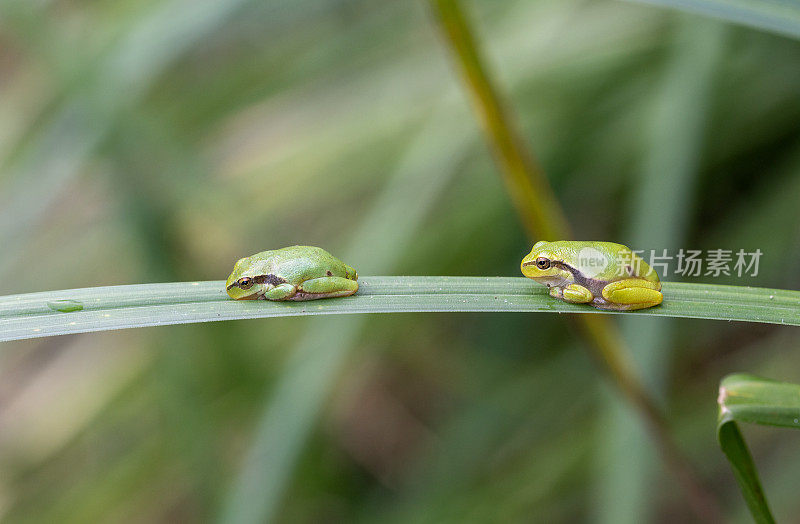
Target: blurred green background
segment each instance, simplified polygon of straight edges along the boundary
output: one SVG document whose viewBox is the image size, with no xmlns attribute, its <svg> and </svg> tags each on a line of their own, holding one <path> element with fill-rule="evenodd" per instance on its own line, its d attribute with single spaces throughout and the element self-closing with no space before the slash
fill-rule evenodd
<svg viewBox="0 0 800 524">
<path fill-rule="evenodd" d="M 435 22 L 425 2 L 342 0 L 37 0 L 1 0 L 0 10 L 0 294 L 130 283 L 225 279 L 237 257 L 294 244 L 321 245 L 363 274 L 519 276 L 519 261 L 530 248 Z M 0 352 L 0 518 L 7 522 L 328 521 L 463 522 L 668 522 L 692 519 L 679 490 L 564 318 L 545 314 L 396 314 L 362 317 L 268 319 L 130 330 L 6 343 Z M 637 248 L 762 250 L 758 277 L 696 278 L 690 281 L 798 289 L 800 279 L 800 44 L 788 38 L 633 3 L 605 1 L 542 0 L 466 3 L 494 78 L 546 172 L 578 238 L 620 241 Z M 623 326 L 652 392 L 662 400 L 679 441 L 718 494 L 731 520 L 748 522 L 749 516 L 714 436 L 717 383 L 726 372 L 745 371 L 800 383 L 800 336 L 797 329 L 741 323 L 635 318 Z M 799 511 L 800 445 L 796 432 L 745 428 L 777 519 L 788 520 Z"/>
</svg>

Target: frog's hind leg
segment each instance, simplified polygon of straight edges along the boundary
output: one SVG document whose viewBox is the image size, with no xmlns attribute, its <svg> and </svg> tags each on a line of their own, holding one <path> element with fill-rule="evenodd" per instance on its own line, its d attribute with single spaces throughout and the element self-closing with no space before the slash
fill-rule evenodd
<svg viewBox="0 0 800 524">
<path fill-rule="evenodd" d="M 287 283 L 283 283 L 273 287 L 264 293 L 263 297 L 267 300 L 277 301 L 288 300 L 292 300 L 297 293 L 297 289 L 294 285 Z"/>
<path fill-rule="evenodd" d="M 660 283 L 656 283 L 641 279 L 626 279 L 610 283 L 603 288 L 602 295 L 609 303 L 595 306 L 602 309 L 623 310 L 634 310 L 652 307 L 660 304 L 663 299 L 663 295 L 660 291 Z"/>
<path fill-rule="evenodd" d="M 576 284 L 571 284 L 562 289 L 561 297 L 566 301 L 572 303 L 587 303 L 592 301 L 594 297 L 590 290 L 583 286 Z"/>
<path fill-rule="evenodd" d="M 310 300 L 322 298 L 340 297 L 352 295 L 358 290 L 358 282 L 347 278 L 332 276 L 327 276 L 308 280 L 302 283 L 298 290 L 297 294 L 288 299 L 297 301 L 306 300 Z"/>
</svg>

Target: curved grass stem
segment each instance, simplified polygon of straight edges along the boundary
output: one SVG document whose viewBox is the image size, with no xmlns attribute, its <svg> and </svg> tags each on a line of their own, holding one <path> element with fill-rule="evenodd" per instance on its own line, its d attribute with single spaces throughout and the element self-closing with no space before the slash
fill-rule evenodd
<svg viewBox="0 0 800 524">
<path fill-rule="evenodd" d="M 523 224 L 531 238 L 553 240 L 571 238 L 568 223 L 543 173 L 524 144 L 492 83 L 472 30 L 458 0 L 430 0 L 445 41 L 451 50 L 498 164 L 507 189 Z M 716 499 L 686 458 L 668 430 L 666 418 L 635 372 L 633 362 L 616 328 L 603 318 L 583 315 L 578 321 L 593 351 L 624 397 L 636 410 L 645 423 L 665 462 L 684 490 L 694 512 L 706 522 L 722 522 L 722 514 Z"/>
</svg>

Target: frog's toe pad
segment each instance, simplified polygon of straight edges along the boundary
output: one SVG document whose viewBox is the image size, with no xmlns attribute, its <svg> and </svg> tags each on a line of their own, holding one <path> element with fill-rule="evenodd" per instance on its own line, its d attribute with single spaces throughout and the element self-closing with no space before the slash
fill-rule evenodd
<svg viewBox="0 0 800 524">
<path fill-rule="evenodd" d="M 292 285 L 287 283 L 283 283 L 269 289 L 261 296 L 266 300 L 276 301 L 289 300 L 296 294 L 297 289 Z"/>
<path fill-rule="evenodd" d="M 563 289 L 562 296 L 563 300 L 573 303 L 586 303 L 591 302 L 594 298 L 590 290 L 582 286 L 575 284 L 571 284 Z"/>
</svg>

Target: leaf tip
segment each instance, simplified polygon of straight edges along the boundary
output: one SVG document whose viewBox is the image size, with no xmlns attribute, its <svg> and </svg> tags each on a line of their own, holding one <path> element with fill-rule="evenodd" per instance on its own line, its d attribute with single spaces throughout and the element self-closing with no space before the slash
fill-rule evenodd
<svg viewBox="0 0 800 524">
<path fill-rule="evenodd" d="M 729 411 L 725 404 L 728 397 L 728 392 L 725 386 L 720 386 L 719 393 L 717 401 L 720 407 L 721 412 L 725 412 Z"/>
</svg>

